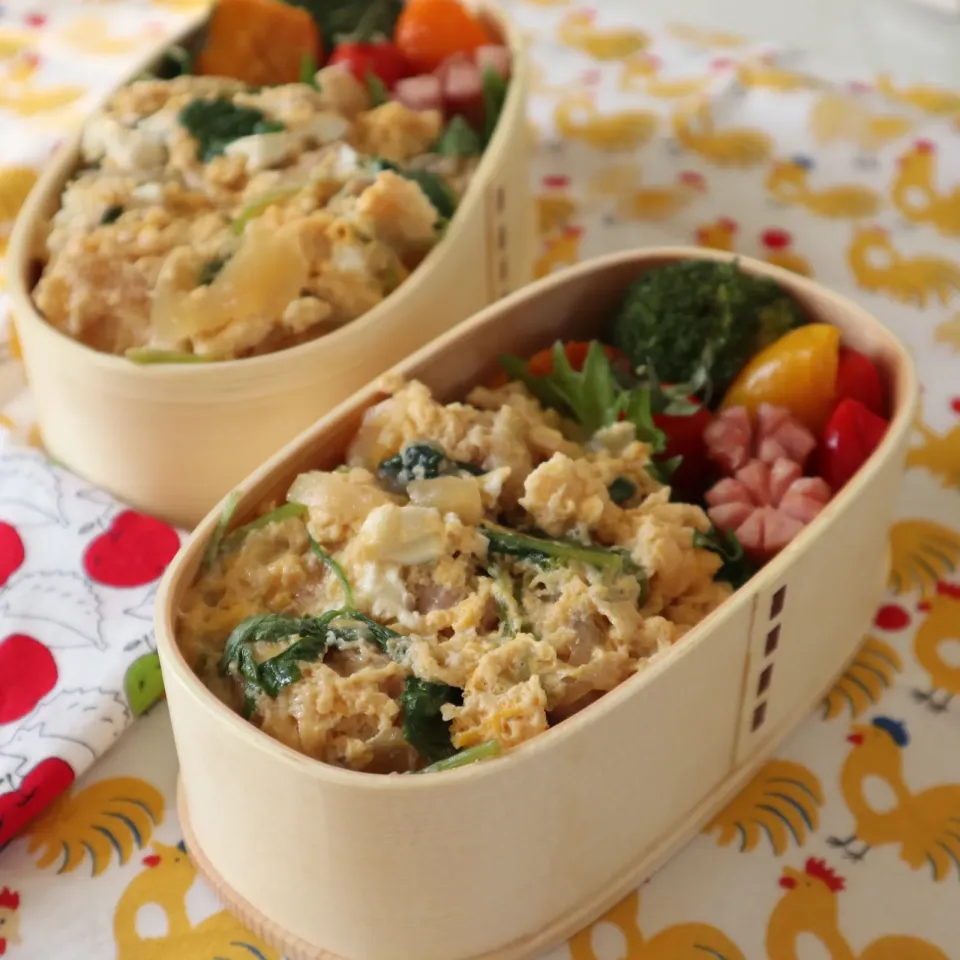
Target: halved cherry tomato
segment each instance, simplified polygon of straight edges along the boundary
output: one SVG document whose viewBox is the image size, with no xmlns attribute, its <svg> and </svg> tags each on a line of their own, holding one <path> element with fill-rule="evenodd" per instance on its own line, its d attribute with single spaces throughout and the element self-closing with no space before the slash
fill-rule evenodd
<svg viewBox="0 0 960 960">
<path fill-rule="evenodd" d="M 741 371 L 723 398 L 721 407 L 744 406 L 752 416 L 762 402 L 787 408 L 794 417 L 819 436 L 834 407 L 839 359 L 840 331 L 832 325 L 819 323 L 801 326 L 789 332 L 756 354 Z"/>
<path fill-rule="evenodd" d="M 577 372 L 582 371 L 591 345 L 591 341 L 569 341 L 564 344 L 564 351 L 572 369 Z M 546 376 L 553 372 L 553 357 L 554 347 L 550 346 L 533 355 L 528 362 L 528 369 L 531 375 L 538 377 Z M 620 367 L 625 373 L 630 370 L 630 359 L 621 351 L 611 346 L 602 345 L 605 354 L 616 367 Z M 510 379 L 502 369 L 498 369 L 489 380 L 490 389 L 502 386 Z"/>
<path fill-rule="evenodd" d="M 858 400 L 848 398 L 841 401 L 831 415 L 825 427 L 819 457 L 819 473 L 834 491 L 840 489 L 860 468 L 882 441 L 888 426 L 886 419 L 872 412 Z"/>
<path fill-rule="evenodd" d="M 857 400 L 873 413 L 879 416 L 883 415 L 883 393 L 879 373 L 875 365 L 867 356 L 849 347 L 841 346 L 839 350 L 839 358 L 835 392 L 837 401 L 848 398 Z"/>
<path fill-rule="evenodd" d="M 591 346 L 592 342 L 569 341 L 564 344 L 564 352 L 573 370 L 578 372 L 582 370 Z M 528 368 L 530 373 L 535 376 L 545 376 L 553 372 L 553 356 L 554 348 L 551 346 L 533 355 L 528 362 Z M 616 367 L 624 363 L 629 370 L 629 359 L 623 352 L 614 347 L 607 345 L 602 345 L 605 355 Z"/>
<path fill-rule="evenodd" d="M 458 53 L 471 53 L 479 47 L 495 43 L 480 20 L 457 0 L 408 0 L 398 19 L 394 33 L 394 43 L 415 71 L 427 73 L 436 69 L 447 58 Z"/>
<path fill-rule="evenodd" d="M 653 423 L 666 434 L 666 449 L 657 459 L 667 460 L 680 456 L 682 460 L 670 478 L 670 485 L 685 499 L 693 499 L 703 492 L 710 469 L 704 433 L 714 417 L 708 408 L 703 406 L 689 415 L 680 415 L 661 413 L 653 415 Z M 692 395 L 689 399 L 692 403 L 700 402 Z"/>
<path fill-rule="evenodd" d="M 410 75 L 411 71 L 409 62 L 391 41 L 381 39 L 367 42 L 351 41 L 337 43 L 328 65 L 339 64 L 346 66 L 361 83 L 366 84 L 371 74 L 377 77 L 390 92 L 398 81 Z"/>
</svg>

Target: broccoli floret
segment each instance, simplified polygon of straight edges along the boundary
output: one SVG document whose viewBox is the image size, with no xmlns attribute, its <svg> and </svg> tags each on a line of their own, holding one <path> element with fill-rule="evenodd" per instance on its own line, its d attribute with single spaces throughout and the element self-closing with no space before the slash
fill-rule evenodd
<svg viewBox="0 0 960 960">
<path fill-rule="evenodd" d="M 735 262 L 723 263 L 701 260 L 678 262 L 648 271 L 630 285 L 618 309 L 608 317 L 605 327 L 606 341 L 624 351 L 635 365 L 653 365 L 662 381 L 676 383 L 694 378 L 702 370 L 706 371 L 715 394 L 725 389 L 754 353 L 805 321 L 799 306 L 770 279 L 751 276 L 741 271 Z"/>
</svg>

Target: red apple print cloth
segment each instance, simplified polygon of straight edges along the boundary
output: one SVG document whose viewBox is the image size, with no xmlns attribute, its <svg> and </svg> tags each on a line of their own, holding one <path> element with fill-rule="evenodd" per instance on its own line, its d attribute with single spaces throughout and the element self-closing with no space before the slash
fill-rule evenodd
<svg viewBox="0 0 960 960">
<path fill-rule="evenodd" d="M 0 812 L 0 849 L 119 738 L 132 721 L 162 696 L 162 680 L 152 632 L 153 605 L 159 578 L 178 549 L 181 535 L 167 524 L 130 510 L 46 459 L 40 451 L 20 446 L 0 427 Z"/>
</svg>

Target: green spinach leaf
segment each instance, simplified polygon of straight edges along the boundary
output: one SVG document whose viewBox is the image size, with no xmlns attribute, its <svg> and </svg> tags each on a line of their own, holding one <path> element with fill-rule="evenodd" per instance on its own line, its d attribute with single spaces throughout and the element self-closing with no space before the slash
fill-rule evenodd
<svg viewBox="0 0 960 960">
<path fill-rule="evenodd" d="M 198 157 L 205 163 L 222 154 L 227 146 L 235 140 L 248 136 L 282 131 L 285 127 L 281 122 L 267 118 L 261 110 L 236 105 L 225 96 L 214 99 L 197 98 L 182 108 L 178 118 L 180 123 L 197 142 Z"/>
<path fill-rule="evenodd" d="M 398 700 L 403 711 L 403 730 L 405 739 L 422 756 L 430 762 L 446 759 L 456 752 L 450 741 L 450 723 L 442 718 L 441 710 L 444 704 L 462 704 L 462 691 L 446 684 L 426 681 L 409 675 Z"/>
</svg>

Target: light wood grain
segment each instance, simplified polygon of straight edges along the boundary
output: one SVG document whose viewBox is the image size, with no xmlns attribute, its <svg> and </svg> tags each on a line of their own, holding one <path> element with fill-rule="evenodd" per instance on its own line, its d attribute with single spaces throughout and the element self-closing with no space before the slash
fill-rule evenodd
<svg viewBox="0 0 960 960">
<path fill-rule="evenodd" d="M 135 507 L 190 528 L 229 490 L 276 450 L 373 377 L 440 334 L 533 277 L 534 215 L 529 186 L 530 145 L 526 124 L 528 61 L 519 32 L 492 8 L 483 15 L 513 48 L 513 77 L 498 127 L 444 238 L 403 285 L 379 305 L 348 325 L 300 346 L 260 357 L 219 363 L 143 366 L 87 348 L 43 321 L 30 296 L 31 273 L 42 252 L 45 224 L 59 206 L 59 196 L 79 163 L 79 136 L 57 154 L 34 188 L 13 227 L 7 259 L 8 293 L 44 443 L 50 454 L 87 479 Z M 158 57 L 156 52 L 131 74 L 138 75 Z"/>
<path fill-rule="evenodd" d="M 727 799 L 817 700 L 856 650 L 882 590 L 881 563 L 918 395 L 910 356 L 888 330 L 854 304 L 794 274 L 742 258 L 744 269 L 776 278 L 814 318 L 837 324 L 848 342 L 875 358 L 886 379 L 895 412 L 887 436 L 871 460 L 808 528 L 750 582 L 667 653 L 585 710 L 498 760 L 426 778 L 366 775 L 321 764 L 276 742 L 217 701 L 190 671 L 175 645 L 174 614 L 195 573 L 218 512 L 206 517 L 164 578 L 158 599 L 156 628 L 193 843 L 234 904 L 244 903 L 326 960 L 450 960 L 523 958 L 584 923 L 621 896 Z M 456 399 L 493 370 L 499 352 L 527 355 L 560 337 L 590 337 L 629 281 L 651 266 L 694 255 L 726 260 L 723 253 L 663 247 L 603 257 L 539 282 L 494 305 L 397 366 L 397 373 L 424 381 L 441 399 Z M 338 464 L 362 414 L 381 397 L 373 384 L 347 400 L 268 461 L 244 483 L 235 522 L 242 523 L 262 500 L 282 496 L 298 472 Z M 782 636 L 774 653 L 765 654 L 766 633 L 778 622 Z M 756 679 L 762 666 L 773 666 L 773 683 L 758 695 Z M 784 612 L 771 620 L 770 601 L 785 586 Z M 767 720 L 755 730 L 752 717 L 763 701 Z"/>
</svg>

